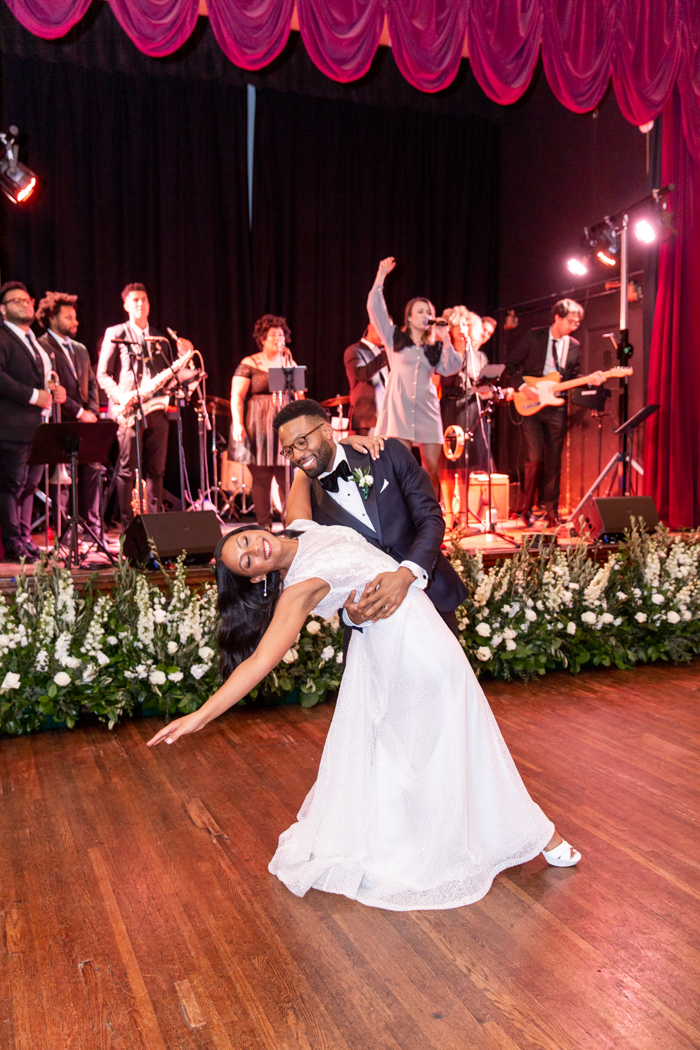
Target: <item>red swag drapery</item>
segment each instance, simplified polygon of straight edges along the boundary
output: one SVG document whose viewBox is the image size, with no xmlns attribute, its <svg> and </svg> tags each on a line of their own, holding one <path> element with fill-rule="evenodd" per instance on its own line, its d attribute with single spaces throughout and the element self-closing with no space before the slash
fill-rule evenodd
<svg viewBox="0 0 700 1050">
<path fill-rule="evenodd" d="M 645 449 L 646 489 L 656 498 L 662 517 L 677 527 L 700 524 L 700 337 L 692 306 L 700 302 L 700 0 L 297 0 L 298 25 L 309 56 L 327 77 L 347 83 L 366 74 L 376 50 L 386 12 L 394 57 L 403 76 L 417 89 L 433 93 L 448 86 L 458 71 L 465 35 L 474 76 L 488 97 L 502 104 L 514 103 L 528 87 L 540 54 L 549 86 L 562 104 L 575 112 L 588 112 L 600 102 L 611 78 L 623 116 L 638 126 L 664 113 L 664 182 L 674 181 L 673 204 L 678 235 L 661 248 L 659 285 L 650 366 L 648 400 L 661 402 L 661 413 L 647 425 Z M 233 63 L 247 70 L 261 70 L 284 49 L 290 29 L 295 0 L 207 0 L 212 29 L 220 46 Z M 109 0 L 114 14 L 137 48 L 155 57 L 170 54 L 184 44 L 196 24 L 198 0 Z M 47 38 L 61 37 L 84 16 L 91 0 L 5 0 L 16 18 L 33 34 Z"/>
</svg>

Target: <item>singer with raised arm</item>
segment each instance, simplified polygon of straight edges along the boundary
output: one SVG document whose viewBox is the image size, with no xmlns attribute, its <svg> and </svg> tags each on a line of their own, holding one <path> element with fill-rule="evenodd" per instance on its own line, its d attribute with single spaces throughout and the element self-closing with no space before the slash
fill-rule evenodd
<svg viewBox="0 0 700 1050">
<path fill-rule="evenodd" d="M 439 465 L 443 434 L 439 400 L 432 379 L 435 372 L 446 377 L 460 371 L 463 361 L 452 345 L 447 322 L 436 318 L 434 305 L 425 297 L 412 298 L 406 305 L 403 328 L 393 325 L 387 309 L 383 292 L 385 278 L 396 266 L 394 257 L 387 257 L 380 262 L 375 280 L 368 297 L 367 306 L 370 321 L 384 343 L 390 367 L 386 391 L 374 432 L 399 439 L 409 450 L 413 444 L 419 444 L 422 464 L 429 476 L 435 493 L 439 499 Z"/>
<path fill-rule="evenodd" d="M 117 486 L 121 531 L 125 530 L 134 515 L 133 505 L 138 503 L 138 492 L 134 490 L 137 459 L 134 405 L 136 382 L 143 393 L 144 418 L 141 426 L 143 476 L 146 483 L 146 506 L 149 513 L 162 511 L 163 481 L 166 464 L 169 426 L 167 417 L 168 395 L 160 390 L 149 396 L 149 383 L 163 372 L 169 371 L 172 363 L 168 338 L 149 324 L 150 305 L 147 291 L 143 283 L 131 282 L 122 290 L 122 302 L 128 317 L 127 321 L 107 328 L 102 341 L 97 370 L 97 381 L 109 396 L 109 415 L 119 423 L 118 439 Z M 193 349 L 189 340 L 177 339 L 178 355 L 186 354 Z"/>
</svg>

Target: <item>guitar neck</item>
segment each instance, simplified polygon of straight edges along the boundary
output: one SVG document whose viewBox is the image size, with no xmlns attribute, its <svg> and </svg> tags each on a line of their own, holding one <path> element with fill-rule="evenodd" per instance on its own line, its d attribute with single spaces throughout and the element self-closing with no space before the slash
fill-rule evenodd
<svg viewBox="0 0 700 1050">
<path fill-rule="evenodd" d="M 555 390 L 556 392 L 563 391 L 577 387 L 587 385 L 590 381 L 591 375 L 580 377 L 567 381 L 557 383 Z M 606 371 L 605 375 L 608 379 L 612 373 Z"/>
</svg>

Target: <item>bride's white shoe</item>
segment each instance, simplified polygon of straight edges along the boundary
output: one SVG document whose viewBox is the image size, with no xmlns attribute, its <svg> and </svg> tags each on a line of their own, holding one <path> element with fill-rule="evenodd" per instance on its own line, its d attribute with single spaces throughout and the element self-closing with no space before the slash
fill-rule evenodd
<svg viewBox="0 0 700 1050">
<path fill-rule="evenodd" d="M 548 864 L 559 867 L 567 867 L 574 866 L 581 860 L 581 854 L 566 841 L 562 839 L 561 843 L 549 851 L 544 850 L 541 852 Z"/>
</svg>

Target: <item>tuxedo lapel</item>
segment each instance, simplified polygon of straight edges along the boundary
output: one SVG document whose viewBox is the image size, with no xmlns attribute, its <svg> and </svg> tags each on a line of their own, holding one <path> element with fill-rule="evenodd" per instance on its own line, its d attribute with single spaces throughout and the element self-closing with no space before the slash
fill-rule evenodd
<svg viewBox="0 0 700 1050">
<path fill-rule="evenodd" d="M 44 384 L 44 377 L 43 366 L 40 359 L 32 353 L 25 339 L 20 339 L 9 327 L 2 325 L 14 341 L 17 346 L 21 347 L 28 360 L 30 361 L 35 375 L 40 378 L 39 388 L 43 390 Z"/>
</svg>

